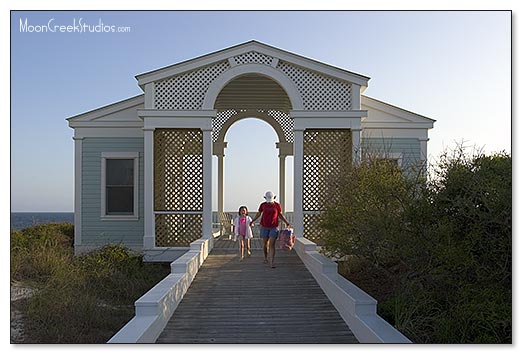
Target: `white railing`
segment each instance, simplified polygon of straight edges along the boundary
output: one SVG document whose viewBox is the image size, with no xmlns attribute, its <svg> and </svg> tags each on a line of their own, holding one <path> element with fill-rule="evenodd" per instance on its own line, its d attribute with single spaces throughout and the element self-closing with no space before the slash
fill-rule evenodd
<svg viewBox="0 0 522 354">
<path fill-rule="evenodd" d="M 213 238 L 207 239 L 203 238 L 195 241 L 190 244 L 190 250 L 171 263 L 171 273 L 135 302 L 135 316 L 118 332 L 107 343 L 154 343 L 162 332 L 170 318 L 181 301 L 201 266 L 211 250 L 213 246 Z"/>
<path fill-rule="evenodd" d="M 377 314 L 376 309 L 377 301 L 369 295 L 347 280 L 338 273 L 337 264 L 318 252 L 316 244 L 302 237 L 296 237 L 295 245 L 294 249 L 303 262 L 354 334 L 360 343 L 411 343 L 411 341 Z"/>
<path fill-rule="evenodd" d="M 219 217 L 217 211 L 213 211 L 212 214 L 212 224 L 216 225 L 220 223 Z M 293 212 L 285 212 L 284 214 L 287 220 L 292 224 L 293 224 Z M 225 212 L 233 216 L 236 216 L 238 212 L 236 211 L 227 211 Z M 255 211 L 250 211 L 249 215 L 253 217 L 255 215 Z"/>
</svg>

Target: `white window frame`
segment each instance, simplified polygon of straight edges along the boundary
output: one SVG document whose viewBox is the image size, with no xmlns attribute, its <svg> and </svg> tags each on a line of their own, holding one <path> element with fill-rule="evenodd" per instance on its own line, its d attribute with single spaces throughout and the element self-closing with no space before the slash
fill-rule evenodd
<svg viewBox="0 0 522 354">
<path fill-rule="evenodd" d="M 401 152 L 386 152 L 388 153 L 383 153 L 377 158 L 384 159 L 397 160 L 398 167 L 402 169 L 403 157 L 403 153 Z"/>
<path fill-rule="evenodd" d="M 101 220 L 138 220 L 139 216 L 138 209 L 139 193 L 139 152 L 102 152 L 101 155 Z M 133 214 L 125 215 L 108 215 L 106 211 L 106 159 L 134 159 L 134 166 L 133 164 L 134 171 L 133 182 L 134 186 L 133 193 L 134 200 L 133 201 Z"/>
</svg>

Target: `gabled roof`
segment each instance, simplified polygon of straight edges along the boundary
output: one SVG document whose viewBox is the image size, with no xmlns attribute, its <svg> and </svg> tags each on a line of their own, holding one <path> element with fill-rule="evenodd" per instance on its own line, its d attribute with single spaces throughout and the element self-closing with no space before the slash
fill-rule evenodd
<svg viewBox="0 0 522 354">
<path fill-rule="evenodd" d="M 144 108 L 144 94 L 136 96 L 120 101 L 83 113 L 67 118 L 70 127 L 89 126 L 90 122 L 96 121 L 99 123 L 103 123 L 104 121 L 114 123 L 114 122 L 125 123 L 134 123 L 138 126 L 142 125 L 142 122 L 137 115 L 137 109 Z"/>
<path fill-rule="evenodd" d="M 235 56 L 248 53 L 252 51 L 271 56 L 292 64 L 333 77 L 354 83 L 366 88 L 370 78 L 366 76 L 352 72 L 312 59 L 280 49 L 254 40 L 247 42 L 224 49 L 162 68 L 141 74 L 136 76 L 139 85 L 143 89 L 145 84 L 160 80 L 221 61 L 226 60 Z"/>
<path fill-rule="evenodd" d="M 390 104 L 361 94 L 361 108 L 368 110 L 368 117 L 364 120 L 363 124 L 365 128 L 379 127 L 380 128 L 388 126 L 395 128 L 424 128 L 429 129 L 433 128 L 435 120 L 412 112 Z"/>
</svg>

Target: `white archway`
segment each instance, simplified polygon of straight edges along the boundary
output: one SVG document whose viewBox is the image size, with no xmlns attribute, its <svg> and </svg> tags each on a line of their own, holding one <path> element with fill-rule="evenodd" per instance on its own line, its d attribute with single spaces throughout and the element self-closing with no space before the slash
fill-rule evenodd
<svg viewBox="0 0 522 354">
<path fill-rule="evenodd" d="M 287 123 L 292 121 L 288 112 L 298 107 L 302 108 L 302 99 L 297 89 L 287 76 L 270 66 L 258 64 L 244 64 L 226 71 L 212 82 L 207 91 L 203 105 L 203 109 L 216 109 L 231 112 L 212 133 L 215 134 L 213 146 L 213 153 L 218 159 L 217 207 L 219 216 L 224 210 L 224 159 L 226 145 L 225 136 L 229 128 L 236 122 L 245 118 L 257 118 L 269 124 L 277 134 L 279 141 L 275 144 L 279 151 L 279 199 L 282 209 L 285 210 L 286 204 L 285 195 L 286 157 L 293 154 L 293 124 L 284 124 L 280 117 L 276 118 L 273 114 L 275 110 L 287 117 Z M 247 81 L 248 93 L 243 90 L 235 91 L 225 95 L 230 86 L 242 81 L 246 77 L 252 81 Z M 260 102 L 259 97 L 267 93 L 257 84 L 270 91 L 266 99 Z M 223 99 L 223 95 L 229 98 L 225 106 L 220 106 L 218 102 Z M 276 85 L 269 85 L 271 81 Z M 281 101 L 285 103 L 281 107 Z M 241 97 L 236 99 L 236 95 Z"/>
</svg>

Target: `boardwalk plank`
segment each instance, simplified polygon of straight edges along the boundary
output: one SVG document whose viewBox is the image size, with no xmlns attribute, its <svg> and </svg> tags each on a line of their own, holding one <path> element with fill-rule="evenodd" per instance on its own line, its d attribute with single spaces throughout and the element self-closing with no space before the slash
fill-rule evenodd
<svg viewBox="0 0 522 354">
<path fill-rule="evenodd" d="M 290 252 L 276 251 L 276 268 L 271 268 L 263 262 L 262 250 L 254 250 L 252 257 L 246 258 L 240 263 L 237 254 L 237 243 L 225 239 L 219 248 L 219 240 L 200 269 L 188 291 L 158 339 L 156 343 L 252 343 L 286 343 L 290 344 L 313 343 L 358 343 L 353 334 L 294 251 Z M 255 238 L 251 245 L 261 245 L 260 240 Z"/>
</svg>

